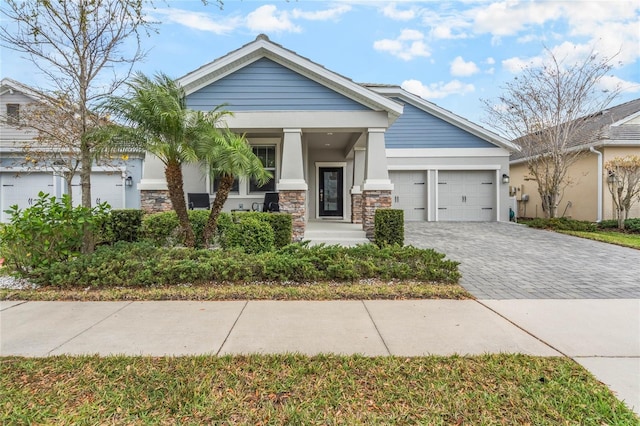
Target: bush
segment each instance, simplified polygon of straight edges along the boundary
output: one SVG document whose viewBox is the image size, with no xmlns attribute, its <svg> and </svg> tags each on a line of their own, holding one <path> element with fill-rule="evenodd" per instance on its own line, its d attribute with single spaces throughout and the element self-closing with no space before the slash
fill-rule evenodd
<svg viewBox="0 0 640 426">
<path fill-rule="evenodd" d="M 625 223 L 625 232 L 634 233 L 640 233 L 640 218 L 630 218 L 625 220 L 624 225 Z M 598 224 L 598 229 L 617 229 L 618 225 L 617 220 L 604 220 Z"/>
<path fill-rule="evenodd" d="M 291 243 L 293 232 L 292 215 L 285 213 L 262 213 L 265 214 L 273 230 L 274 236 L 274 244 L 275 248 L 281 248 Z"/>
<path fill-rule="evenodd" d="M 404 244 L 404 214 L 403 210 L 397 209 L 378 209 L 375 211 L 374 224 L 375 228 L 374 233 L 374 240 L 377 246 L 382 247 L 395 244 L 401 246 Z"/>
<path fill-rule="evenodd" d="M 577 231 L 592 232 L 597 229 L 596 225 L 592 222 L 575 220 L 562 217 L 564 218 L 536 218 L 525 223 L 532 228 L 570 231 Z"/>
<path fill-rule="evenodd" d="M 325 246 L 321 245 L 310 247 L 300 243 L 291 244 L 279 250 L 250 254 L 238 249 L 218 250 L 156 247 L 148 243 L 127 243 L 119 242 L 112 246 L 101 246 L 92 255 L 85 255 L 36 270 L 31 275 L 32 281 L 39 284 L 63 287 L 102 287 L 125 286 L 132 287 L 211 282 L 267 282 L 272 281 L 306 283 L 306 282 L 339 280 L 344 281 L 378 278 L 383 280 L 406 279 L 428 282 L 455 283 L 459 279 L 458 262 L 443 259 L 444 255 L 429 249 L 420 249 L 412 247 L 388 246 L 380 249 L 371 244 L 353 247 Z"/>
<path fill-rule="evenodd" d="M 110 212 L 104 219 L 100 225 L 99 237 L 99 242 L 112 244 L 119 241 L 136 242 L 139 240 L 141 231 L 142 221 L 144 214 L 143 210 L 131 209 L 117 209 Z"/>
<path fill-rule="evenodd" d="M 171 246 L 184 245 L 184 238 L 180 233 L 179 222 L 175 211 L 169 211 L 167 212 L 153 213 L 143 217 L 142 222 L 140 239 L 151 243 L 158 246 Z M 203 231 L 209 216 L 209 210 L 189 210 L 188 213 L 190 222 L 194 232 L 197 247 L 203 247 Z"/>
<path fill-rule="evenodd" d="M 17 205 L 11 206 L 7 211 L 11 216 L 10 222 L 0 228 L 0 257 L 4 257 L 7 263 L 14 266 L 21 273 L 27 273 L 34 268 L 46 267 L 54 263 L 69 259 L 80 254 L 82 247 L 84 230 L 87 225 L 90 231 L 95 231 L 98 224 L 103 222 L 109 207 L 106 203 L 100 204 L 92 209 L 80 206 L 74 207 L 69 196 L 65 194 L 61 199 L 40 192 L 32 206 L 23 210 L 19 209 Z"/>
<path fill-rule="evenodd" d="M 260 253 L 273 250 L 274 246 L 274 233 L 270 224 L 263 220 L 257 218 L 251 214 L 237 215 L 232 222 L 228 225 L 220 235 L 220 240 L 221 246 L 225 249 L 235 248 L 243 251 L 247 253 Z"/>
</svg>

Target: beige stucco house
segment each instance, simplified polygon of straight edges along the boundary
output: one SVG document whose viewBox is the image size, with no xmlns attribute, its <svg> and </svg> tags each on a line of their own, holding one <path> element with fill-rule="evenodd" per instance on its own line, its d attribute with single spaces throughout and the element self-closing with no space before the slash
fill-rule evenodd
<svg viewBox="0 0 640 426">
<path fill-rule="evenodd" d="M 640 155 L 640 98 L 608 109 L 584 119 L 589 121 L 590 134 L 595 135 L 587 140 L 572 140 L 573 149 L 579 150 L 584 154 L 569 169 L 568 176 L 570 183 L 564 192 L 558 211 L 558 215 L 580 220 L 595 221 L 615 219 L 615 211 L 611 195 L 607 186 L 607 172 L 604 168 L 604 164 L 613 158 L 631 155 Z M 525 158 L 517 152 L 511 155 L 510 168 L 510 193 L 517 201 L 517 216 L 522 217 L 544 217 L 536 182 L 530 179 Z M 631 211 L 629 217 L 640 217 L 640 202 Z"/>
</svg>

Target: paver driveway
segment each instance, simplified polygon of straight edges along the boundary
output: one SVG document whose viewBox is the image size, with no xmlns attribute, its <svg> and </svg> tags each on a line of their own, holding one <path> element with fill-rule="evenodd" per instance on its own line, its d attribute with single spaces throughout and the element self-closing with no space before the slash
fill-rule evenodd
<svg viewBox="0 0 640 426">
<path fill-rule="evenodd" d="M 543 230 L 532 229 L 522 225 L 511 223 L 407 222 L 405 226 L 405 243 L 424 248 L 432 248 L 446 254 L 447 258 L 461 262 L 460 269 L 462 275 L 461 284 L 478 299 L 640 299 L 640 250 L 631 249 Z"/>
</svg>

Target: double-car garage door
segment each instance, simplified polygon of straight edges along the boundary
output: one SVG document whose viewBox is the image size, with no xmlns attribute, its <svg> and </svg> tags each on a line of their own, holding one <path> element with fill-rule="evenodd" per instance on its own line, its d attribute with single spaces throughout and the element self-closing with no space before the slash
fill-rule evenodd
<svg viewBox="0 0 640 426">
<path fill-rule="evenodd" d="M 496 203 L 495 170 L 441 170 L 431 176 L 437 175 L 437 181 L 436 185 L 430 185 L 428 177 L 429 171 L 390 171 L 390 178 L 395 187 L 392 195 L 393 207 L 404 211 L 406 221 L 424 221 L 428 220 L 449 221 L 496 221 Z M 436 193 L 430 195 L 429 186 Z"/>
<path fill-rule="evenodd" d="M 0 222 L 6 222 L 10 219 L 4 211 L 13 205 L 17 205 L 22 209 L 29 207 L 37 198 L 40 191 L 53 195 L 56 191 L 56 185 L 64 185 L 62 179 L 54 177 L 53 173 L 37 172 L 25 173 L 5 172 L 0 174 Z M 93 203 L 108 201 L 112 208 L 123 208 L 123 185 L 121 173 L 94 172 L 92 176 L 92 193 Z M 77 205 L 81 202 L 79 186 L 73 185 L 73 205 Z"/>
</svg>

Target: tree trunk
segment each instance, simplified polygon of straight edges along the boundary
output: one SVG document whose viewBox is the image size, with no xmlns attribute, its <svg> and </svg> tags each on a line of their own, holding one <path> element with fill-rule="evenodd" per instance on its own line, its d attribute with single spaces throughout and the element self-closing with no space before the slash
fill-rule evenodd
<svg viewBox="0 0 640 426">
<path fill-rule="evenodd" d="M 184 197 L 182 168 L 179 162 L 171 161 L 165 165 L 165 175 L 168 187 L 169 195 L 173 208 L 176 213 L 184 239 L 184 243 L 186 247 L 195 247 L 195 236 L 189 220 L 186 204 Z"/>
<path fill-rule="evenodd" d="M 81 141 L 81 161 L 80 172 L 81 194 L 81 203 L 83 207 L 90 208 L 92 207 L 91 193 L 91 177 L 92 161 L 90 147 L 86 141 Z M 95 247 L 95 243 L 93 233 L 88 224 L 85 224 L 83 228 L 83 240 L 82 253 L 92 253 Z"/>
<path fill-rule="evenodd" d="M 206 226 L 205 226 L 203 235 L 205 247 L 208 246 L 213 235 L 217 228 L 217 220 L 227 199 L 234 182 L 234 175 L 225 175 L 220 178 L 219 185 Z"/>
</svg>

